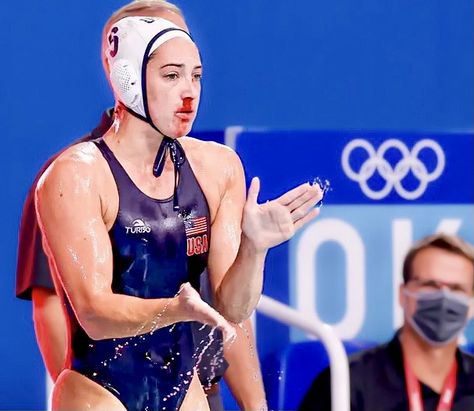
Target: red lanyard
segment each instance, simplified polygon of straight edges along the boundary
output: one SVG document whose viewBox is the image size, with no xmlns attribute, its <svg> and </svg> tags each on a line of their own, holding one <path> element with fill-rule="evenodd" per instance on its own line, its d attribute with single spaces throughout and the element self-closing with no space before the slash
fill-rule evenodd
<svg viewBox="0 0 474 411">
<path fill-rule="evenodd" d="M 413 372 L 405 356 L 404 357 L 404 365 L 407 391 L 409 402 L 409 411 L 424 411 L 423 400 L 421 394 L 420 384 Z M 457 365 L 456 359 L 445 381 L 441 392 L 440 399 L 437 409 L 437 411 L 451 411 L 453 400 L 456 387 Z"/>
</svg>

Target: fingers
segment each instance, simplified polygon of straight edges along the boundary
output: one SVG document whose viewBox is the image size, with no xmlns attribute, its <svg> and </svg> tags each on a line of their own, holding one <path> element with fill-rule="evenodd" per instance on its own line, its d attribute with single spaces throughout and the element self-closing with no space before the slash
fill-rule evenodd
<svg viewBox="0 0 474 411">
<path fill-rule="evenodd" d="M 221 328 L 223 335 L 223 339 L 224 343 L 232 343 L 236 338 L 237 334 L 235 328 L 226 321 L 224 319 L 225 323 L 226 324 L 220 324 L 222 325 L 218 328 Z"/>
<path fill-rule="evenodd" d="M 292 213 L 296 211 L 301 213 L 303 209 L 304 215 L 308 209 L 317 204 L 317 203 L 322 197 L 322 192 L 320 188 L 316 186 L 311 186 L 305 193 L 286 206 L 288 210 Z M 303 216 L 299 214 L 298 218 L 293 218 L 295 220 Z"/>
<path fill-rule="evenodd" d="M 279 203 L 285 206 L 292 214 L 296 212 L 296 213 L 293 217 L 293 221 L 295 221 L 302 217 L 307 211 L 318 203 L 323 197 L 323 192 L 321 188 L 318 184 L 312 185 L 305 183 L 288 192 L 276 200 Z"/>
<path fill-rule="evenodd" d="M 210 319 L 209 324 L 214 327 L 221 330 L 223 334 L 223 342 L 225 343 L 234 341 L 236 337 L 236 331 L 234 327 L 217 311 L 213 308 L 209 306 L 210 312 L 209 311 Z"/>
<path fill-rule="evenodd" d="M 260 181 L 258 177 L 254 177 L 251 181 L 251 183 L 248 191 L 247 202 L 251 204 L 257 204 L 258 195 L 260 190 Z"/>
<path fill-rule="evenodd" d="M 178 294 L 180 294 L 183 290 L 186 291 L 190 286 L 191 288 L 191 284 L 188 282 L 181 284 L 181 285 L 179 289 Z"/>
<path fill-rule="evenodd" d="M 178 294 L 184 309 L 188 313 L 190 321 L 197 321 L 219 328 L 223 333 L 224 341 L 232 342 L 236 337 L 236 331 L 232 325 L 216 310 L 200 298 L 202 297 L 198 293 L 189 283 L 185 283 L 180 286 Z"/>
<path fill-rule="evenodd" d="M 290 211 L 293 222 L 295 222 L 302 218 L 309 212 L 322 200 L 323 194 L 321 189 L 312 187 L 314 189 L 304 194 L 287 206 L 287 208 Z"/>
<path fill-rule="evenodd" d="M 296 230 L 297 230 L 319 215 L 320 209 L 318 208 L 313 208 L 311 211 L 304 216 L 298 220 L 294 222 L 295 231 Z"/>
<path fill-rule="evenodd" d="M 304 183 L 292 189 L 281 196 L 274 201 L 276 201 L 282 205 L 286 206 L 293 202 L 294 201 L 302 195 L 306 193 L 311 186 L 309 183 Z"/>
<path fill-rule="evenodd" d="M 222 331 L 223 335 L 224 342 L 232 342 L 236 337 L 236 330 L 219 312 L 202 300 L 200 300 L 200 308 L 205 318 L 200 319 L 198 318 L 197 320 L 210 325 L 218 328 Z"/>
</svg>

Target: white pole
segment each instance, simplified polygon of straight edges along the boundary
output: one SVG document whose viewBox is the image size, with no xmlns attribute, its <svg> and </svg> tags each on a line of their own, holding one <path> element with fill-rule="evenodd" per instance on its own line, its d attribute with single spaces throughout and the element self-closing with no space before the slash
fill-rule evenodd
<svg viewBox="0 0 474 411">
<path fill-rule="evenodd" d="M 298 328 L 320 339 L 327 351 L 330 362 L 331 376 L 331 388 L 332 410 L 337 411 L 350 411 L 350 397 L 349 370 L 348 359 L 343 345 L 331 326 L 322 322 L 314 316 L 308 316 L 269 297 L 262 295 L 256 310 L 263 314 L 284 323 Z"/>
</svg>

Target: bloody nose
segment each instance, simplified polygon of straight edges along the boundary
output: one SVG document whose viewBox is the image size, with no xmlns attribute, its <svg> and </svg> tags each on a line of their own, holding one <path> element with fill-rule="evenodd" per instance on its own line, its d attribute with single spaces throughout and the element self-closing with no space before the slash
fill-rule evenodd
<svg viewBox="0 0 474 411">
<path fill-rule="evenodd" d="M 185 111 L 192 111 L 192 99 L 190 98 L 185 98 L 183 99 L 183 103 L 182 110 Z"/>
</svg>

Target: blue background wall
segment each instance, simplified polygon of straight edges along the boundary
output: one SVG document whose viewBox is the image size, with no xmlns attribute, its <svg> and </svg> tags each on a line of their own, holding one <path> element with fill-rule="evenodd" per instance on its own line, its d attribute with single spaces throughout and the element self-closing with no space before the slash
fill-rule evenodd
<svg viewBox="0 0 474 411">
<path fill-rule="evenodd" d="M 233 124 L 290 129 L 349 130 L 358 128 L 377 130 L 467 131 L 473 129 L 473 2 L 469 0 L 444 1 L 438 0 L 360 0 L 310 1 L 264 0 L 181 0 L 176 3 L 182 7 L 194 36 L 201 47 L 205 68 L 204 93 L 196 130 L 220 129 Z M 6 192 L 0 205 L 3 235 L 0 240 L 2 274 L 0 278 L 1 323 L 0 354 L 2 364 L 0 375 L 0 408 L 35 408 L 44 397 L 42 384 L 43 372 L 33 337 L 30 304 L 14 300 L 14 275 L 18 221 L 24 196 L 38 168 L 48 156 L 93 126 L 101 110 L 112 103 L 99 58 L 101 27 L 112 11 L 125 2 L 115 0 L 49 1 L 24 0 L 20 2 L 3 2 L 0 11 L 0 48 L 1 52 L 0 125 L 3 159 L 0 165 Z"/>
</svg>

